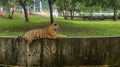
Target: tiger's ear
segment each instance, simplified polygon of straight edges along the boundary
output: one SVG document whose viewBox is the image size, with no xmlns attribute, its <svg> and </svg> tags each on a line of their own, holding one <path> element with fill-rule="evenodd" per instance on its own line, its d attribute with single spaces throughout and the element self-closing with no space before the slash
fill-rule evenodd
<svg viewBox="0 0 120 67">
<path fill-rule="evenodd" d="M 54 25 L 55 26 L 57 26 L 56 22 Z"/>
</svg>

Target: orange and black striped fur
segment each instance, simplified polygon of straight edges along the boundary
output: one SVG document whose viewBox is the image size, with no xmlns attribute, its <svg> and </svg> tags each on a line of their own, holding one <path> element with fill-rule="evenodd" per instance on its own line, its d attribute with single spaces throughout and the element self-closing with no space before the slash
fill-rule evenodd
<svg viewBox="0 0 120 67">
<path fill-rule="evenodd" d="M 44 28 L 34 29 L 29 31 L 24 34 L 23 38 L 25 38 L 28 42 L 32 42 L 34 40 L 40 38 L 63 38 L 67 36 L 65 35 L 58 35 L 55 31 L 58 27 L 59 26 L 55 23 L 51 24 Z"/>
</svg>

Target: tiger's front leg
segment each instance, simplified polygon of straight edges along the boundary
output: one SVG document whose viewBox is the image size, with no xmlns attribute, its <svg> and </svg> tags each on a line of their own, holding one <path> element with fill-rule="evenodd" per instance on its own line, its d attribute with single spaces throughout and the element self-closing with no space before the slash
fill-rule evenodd
<svg viewBox="0 0 120 67">
<path fill-rule="evenodd" d="M 51 38 L 66 38 L 67 36 L 66 35 L 62 35 L 55 33 L 57 32 L 52 32 L 54 33 L 50 34 Z"/>
<path fill-rule="evenodd" d="M 67 38 L 67 36 L 65 35 L 57 35 L 57 38 Z"/>
</svg>

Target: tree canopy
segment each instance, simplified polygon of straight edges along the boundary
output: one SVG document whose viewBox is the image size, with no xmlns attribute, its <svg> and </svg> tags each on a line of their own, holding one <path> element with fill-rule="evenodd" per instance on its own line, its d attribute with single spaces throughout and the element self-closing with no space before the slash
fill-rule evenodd
<svg viewBox="0 0 120 67">
<path fill-rule="evenodd" d="M 120 5 L 120 0 L 45 0 L 48 2 L 50 13 L 50 22 L 53 23 L 54 21 L 53 14 L 53 10 L 52 6 L 55 4 L 58 8 L 57 8 L 59 12 L 62 12 L 64 18 L 66 19 L 70 16 L 71 19 L 73 19 L 75 11 L 76 12 L 88 12 L 93 13 L 91 12 L 97 11 L 104 10 L 102 11 L 106 10 L 110 10 L 109 9 L 113 10 L 114 16 L 113 15 L 113 20 L 117 20 L 118 16 L 118 11 L 120 8 L 119 9 Z M 8 10 L 9 16 L 7 17 L 12 18 L 14 11 L 14 7 L 15 9 L 16 5 L 20 5 L 22 6 L 24 11 L 25 17 L 26 22 L 30 21 L 29 20 L 27 13 L 27 11 L 26 7 L 32 5 L 30 4 L 34 4 L 34 0 L 0 0 L 0 5 L 7 6 L 8 8 Z M 39 0 L 41 1 L 43 0 Z"/>
</svg>

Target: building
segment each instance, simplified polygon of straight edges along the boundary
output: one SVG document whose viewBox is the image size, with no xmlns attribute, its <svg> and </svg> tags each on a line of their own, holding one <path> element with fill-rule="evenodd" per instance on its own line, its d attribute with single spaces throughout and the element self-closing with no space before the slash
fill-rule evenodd
<svg viewBox="0 0 120 67">
<path fill-rule="evenodd" d="M 4 7 L 0 6 L 0 14 L 6 14 L 7 12 L 6 7 Z"/>
<path fill-rule="evenodd" d="M 49 16 L 49 12 L 50 14 L 49 9 L 49 8 L 47 0 L 32 0 L 35 2 L 29 6 L 26 6 L 28 13 L 29 15 L 29 13 L 37 15 L 48 16 Z M 24 13 L 22 7 L 21 6 L 17 6 L 15 9 L 16 12 L 22 12 L 22 15 Z M 8 10 L 8 8 L 4 6 L 5 7 L 0 7 L 0 12 L 7 12 Z M 53 14 L 56 18 L 58 16 L 58 12 L 56 8 L 54 8 L 53 10 Z"/>
<path fill-rule="evenodd" d="M 31 7 L 31 10 L 30 11 L 34 12 L 32 13 L 37 13 L 38 15 L 49 16 L 49 12 L 50 14 L 49 9 L 49 8 L 47 0 L 34 0 L 35 3 L 29 7 Z M 58 12 L 56 8 L 53 8 L 53 16 L 58 17 Z"/>
</svg>

